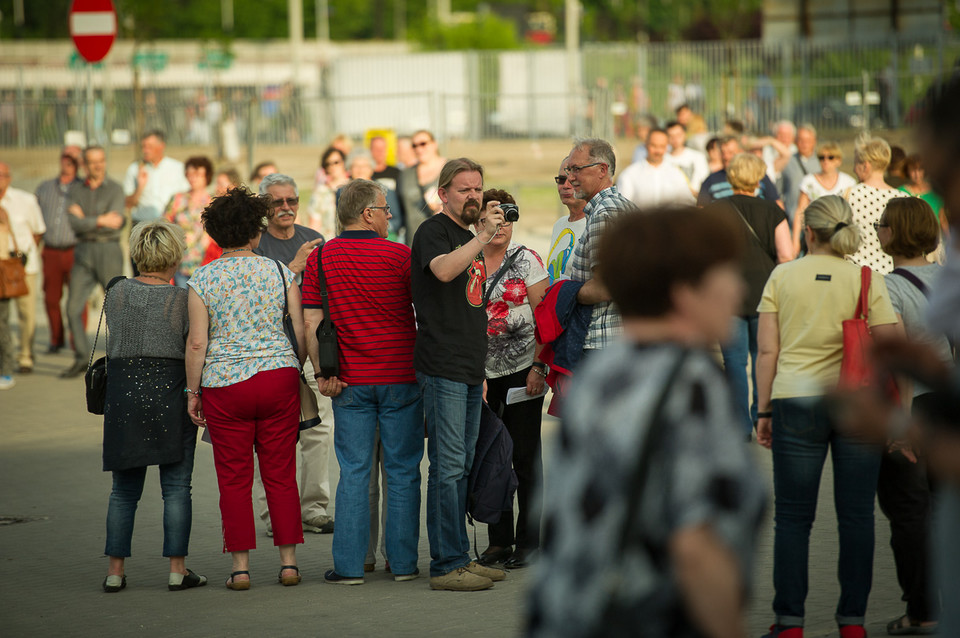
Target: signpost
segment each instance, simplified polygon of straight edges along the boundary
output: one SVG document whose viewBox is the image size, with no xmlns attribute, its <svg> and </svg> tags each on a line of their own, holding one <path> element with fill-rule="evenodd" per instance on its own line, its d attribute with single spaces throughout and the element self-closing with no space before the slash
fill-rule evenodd
<svg viewBox="0 0 960 638">
<path fill-rule="evenodd" d="M 73 0 L 69 14 L 69 23 L 70 33 L 78 52 L 87 62 L 87 125 L 86 129 L 87 143 L 91 144 L 91 138 L 94 131 L 93 118 L 94 107 L 93 102 L 92 65 L 101 61 L 108 53 L 116 37 L 117 27 L 117 19 L 112 0 Z"/>
</svg>

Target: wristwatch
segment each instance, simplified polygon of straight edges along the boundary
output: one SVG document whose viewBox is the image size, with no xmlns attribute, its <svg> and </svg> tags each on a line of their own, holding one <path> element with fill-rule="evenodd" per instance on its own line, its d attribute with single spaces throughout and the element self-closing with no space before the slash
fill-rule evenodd
<svg viewBox="0 0 960 638">
<path fill-rule="evenodd" d="M 545 378 L 549 373 L 549 367 L 545 362 L 535 361 L 532 365 L 533 370 L 534 369 L 538 371 L 536 372 Z"/>
</svg>

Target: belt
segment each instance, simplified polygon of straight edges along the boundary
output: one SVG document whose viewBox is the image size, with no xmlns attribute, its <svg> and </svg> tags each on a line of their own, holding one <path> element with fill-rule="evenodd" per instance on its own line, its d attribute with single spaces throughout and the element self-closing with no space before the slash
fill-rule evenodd
<svg viewBox="0 0 960 638">
<path fill-rule="evenodd" d="M 96 237 L 92 238 L 80 238 L 80 243 L 104 243 L 119 242 L 119 237 L 105 238 L 107 237 Z"/>
<path fill-rule="evenodd" d="M 65 251 L 74 249 L 75 245 L 67 246 L 51 246 L 45 244 L 44 247 L 45 250 L 49 249 L 50 250 Z"/>
</svg>

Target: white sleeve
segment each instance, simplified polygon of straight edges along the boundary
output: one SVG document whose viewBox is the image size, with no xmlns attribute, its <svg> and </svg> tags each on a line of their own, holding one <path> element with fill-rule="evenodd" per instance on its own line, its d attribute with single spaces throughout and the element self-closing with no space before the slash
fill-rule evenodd
<svg viewBox="0 0 960 638">
<path fill-rule="evenodd" d="M 124 177 L 123 186 L 124 195 L 128 196 L 132 195 L 136 192 L 137 186 L 137 180 L 139 169 L 139 163 L 135 161 L 129 165 Z"/>
</svg>

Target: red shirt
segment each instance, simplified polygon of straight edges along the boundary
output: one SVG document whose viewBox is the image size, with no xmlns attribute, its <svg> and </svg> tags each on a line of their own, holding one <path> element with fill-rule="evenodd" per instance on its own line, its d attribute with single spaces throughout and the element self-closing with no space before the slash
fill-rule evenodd
<svg viewBox="0 0 960 638">
<path fill-rule="evenodd" d="M 331 318 L 337 329 L 340 352 L 340 379 L 351 385 L 376 385 L 416 383 L 413 360 L 416 331 L 410 284 L 411 251 L 407 246 L 380 238 L 375 231 L 345 231 L 339 236 L 329 241 L 309 256 L 303 276 L 302 301 L 304 308 L 322 309 L 317 263 L 317 255 L 322 253 L 322 263 L 327 285 Z"/>
</svg>

